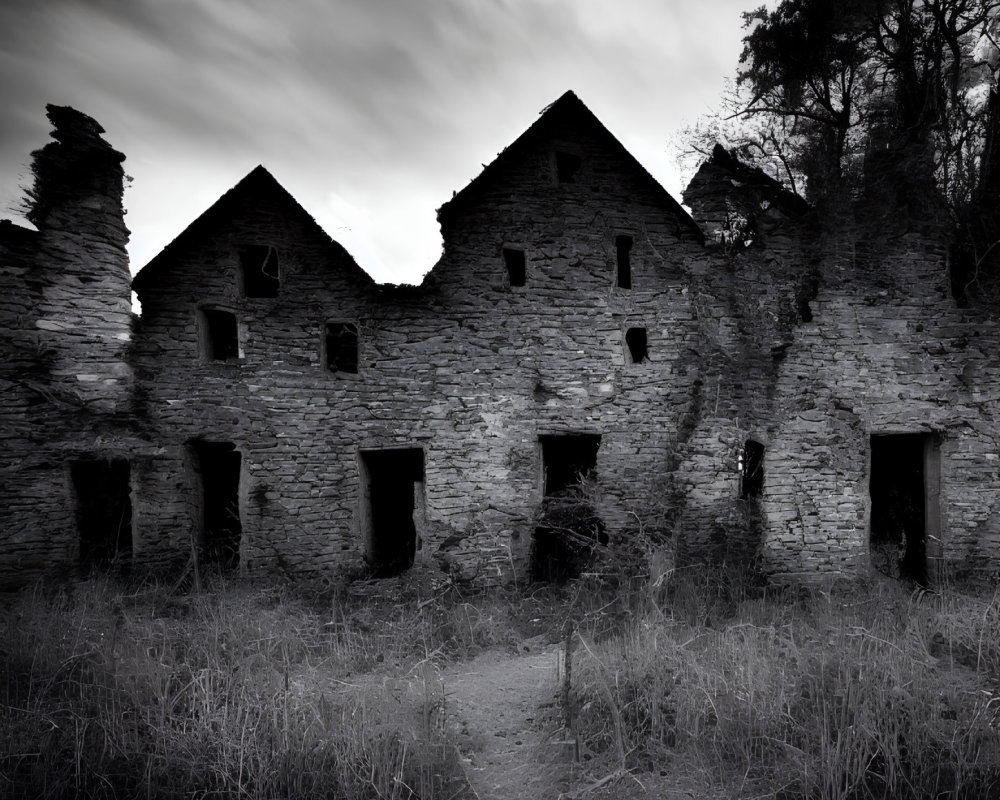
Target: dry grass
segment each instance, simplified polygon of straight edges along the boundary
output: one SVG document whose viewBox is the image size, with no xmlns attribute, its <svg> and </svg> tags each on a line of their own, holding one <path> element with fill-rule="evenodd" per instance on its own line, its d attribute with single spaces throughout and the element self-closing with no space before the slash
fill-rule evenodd
<svg viewBox="0 0 1000 800">
<path fill-rule="evenodd" d="M 2 615 L 0 664 L 3 716 L 0 720 L 0 796 L 32 798 L 97 797 L 369 798 L 452 797 L 461 789 L 455 754 L 433 722 L 443 689 L 435 679 L 434 620 L 414 624 L 412 608 L 388 611 L 365 603 L 348 610 L 336 603 L 319 610 L 289 597 L 281 587 L 255 588 L 218 581 L 200 596 L 173 597 L 159 585 L 127 590 L 99 578 L 65 590 L 37 590 L 17 596 Z"/>
<path fill-rule="evenodd" d="M 1000 600 L 997 595 L 958 592 L 914 596 L 898 585 L 883 583 L 793 598 L 741 592 L 731 576 L 684 580 L 629 624 L 621 635 L 584 649 L 575 668 L 574 704 L 580 732 L 589 748 L 607 760 L 638 772 L 712 775 L 718 783 L 716 796 L 802 798 L 1000 797 Z"/>
<path fill-rule="evenodd" d="M 16 798 L 115 797 L 180 798 L 463 798 L 472 796 L 442 717 L 445 694 L 441 666 L 498 647 L 509 654 L 525 639 L 560 640 L 568 620 L 576 631 L 569 711 L 584 755 L 582 783 L 612 776 L 591 794 L 639 791 L 631 773 L 659 797 L 683 786 L 700 786 L 704 797 L 783 798 L 1000 797 L 1000 596 L 955 590 L 913 597 L 896 584 L 853 585 L 849 590 L 791 594 L 748 585 L 741 576 L 681 571 L 653 587 L 631 578 L 587 578 L 561 588 L 535 587 L 524 595 L 422 596 L 404 581 L 382 585 L 377 598 L 301 597 L 285 587 L 215 580 L 200 594 L 177 597 L 158 584 L 127 586 L 99 577 L 60 589 L 41 587 L 11 597 L 0 617 L 0 796 Z"/>
</svg>

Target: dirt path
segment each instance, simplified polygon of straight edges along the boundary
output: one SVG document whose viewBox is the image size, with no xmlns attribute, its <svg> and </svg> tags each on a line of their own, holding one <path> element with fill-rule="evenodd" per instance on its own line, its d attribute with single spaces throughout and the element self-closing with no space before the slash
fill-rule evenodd
<svg viewBox="0 0 1000 800">
<path fill-rule="evenodd" d="M 447 667 L 442 673 L 446 702 L 446 719 L 460 747 L 468 780 L 480 800 L 555 800 L 566 788 L 571 777 L 573 746 L 561 741 L 561 714 L 557 700 L 561 675 L 561 653 L 558 645 L 544 645 L 527 642 L 527 651 L 517 655 L 495 651 L 482 654 L 471 661 Z"/>
</svg>

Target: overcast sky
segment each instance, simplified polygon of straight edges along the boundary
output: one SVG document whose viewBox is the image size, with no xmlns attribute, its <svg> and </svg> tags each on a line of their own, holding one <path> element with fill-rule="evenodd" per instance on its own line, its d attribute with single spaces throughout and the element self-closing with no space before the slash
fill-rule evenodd
<svg viewBox="0 0 1000 800">
<path fill-rule="evenodd" d="M 134 180 L 125 197 L 133 272 L 138 270 L 208 206 L 258 164 L 263 164 L 378 281 L 415 282 L 436 262 L 441 246 L 435 211 L 535 120 L 539 112 L 570 88 L 676 198 L 682 188 L 670 143 L 672 133 L 716 104 L 725 77 L 734 75 L 743 36 L 741 14 L 760 0 L 7 0 L 0 5 L 0 215 L 26 224 L 14 211 L 28 179 L 30 152 L 49 141 L 44 104 L 73 105 L 103 125 L 109 143 L 126 154 L 125 170 Z"/>
</svg>

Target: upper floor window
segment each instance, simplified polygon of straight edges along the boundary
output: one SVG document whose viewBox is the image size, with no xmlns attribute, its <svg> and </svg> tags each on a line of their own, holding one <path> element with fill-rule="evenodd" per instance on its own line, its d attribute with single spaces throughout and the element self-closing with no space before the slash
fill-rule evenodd
<svg viewBox="0 0 1000 800">
<path fill-rule="evenodd" d="M 235 313 L 220 308 L 201 308 L 199 312 L 199 330 L 200 344 L 203 358 L 208 361 L 235 361 L 243 357 L 240 345 L 238 320 Z"/>
<path fill-rule="evenodd" d="M 277 296 L 280 285 L 280 279 L 277 253 L 274 247 L 266 245 L 246 245 L 239 248 L 239 254 L 244 296 L 251 298 L 272 298 Z"/>
<path fill-rule="evenodd" d="M 510 286 L 516 286 L 520 287 L 525 286 L 526 280 L 526 257 L 524 249 L 513 247 L 502 247 L 502 254 L 503 259 L 507 272 Z"/>
<path fill-rule="evenodd" d="M 357 374 L 359 365 L 359 338 L 357 324 L 346 322 L 327 322 L 325 328 L 324 348 L 325 352 L 325 362 L 327 369 L 331 372 L 337 372 Z"/>
<path fill-rule="evenodd" d="M 582 166 L 582 159 L 580 155 L 563 150 L 557 150 L 554 154 L 556 181 L 560 184 L 565 184 L 576 183 L 579 177 L 579 173 Z"/>
<path fill-rule="evenodd" d="M 615 238 L 616 252 L 617 276 L 617 285 L 619 288 L 632 289 L 631 256 L 633 241 L 632 236 L 620 235 Z"/>
<path fill-rule="evenodd" d="M 750 499 L 759 497 L 763 494 L 764 478 L 763 462 L 765 449 L 763 444 L 752 439 L 746 441 L 740 454 L 739 467 L 741 482 L 740 494 L 743 499 Z"/>
</svg>

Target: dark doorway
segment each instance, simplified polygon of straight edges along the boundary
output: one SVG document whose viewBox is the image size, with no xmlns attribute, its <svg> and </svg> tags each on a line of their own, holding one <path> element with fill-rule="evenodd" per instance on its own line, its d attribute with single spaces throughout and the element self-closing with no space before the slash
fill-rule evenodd
<svg viewBox="0 0 1000 800">
<path fill-rule="evenodd" d="M 928 576 L 927 559 L 928 531 L 937 527 L 936 491 L 938 462 L 936 442 L 926 433 L 875 435 L 871 436 L 871 470 L 870 487 L 871 505 L 870 550 L 873 566 L 887 575 L 926 584 Z"/>
<path fill-rule="evenodd" d="M 197 441 L 192 443 L 195 459 L 195 467 L 200 479 L 201 529 L 201 560 L 208 565 L 216 565 L 224 570 L 235 569 L 239 564 L 242 529 L 239 498 L 241 465 L 241 454 L 232 443 Z"/>
<path fill-rule="evenodd" d="M 80 536 L 80 560 L 84 566 L 104 566 L 124 560 L 126 565 L 132 553 L 132 508 L 130 494 L 130 463 L 124 459 L 77 460 L 69 465 L 75 498 L 77 526 Z"/>
<path fill-rule="evenodd" d="M 592 561 L 595 548 L 609 542 L 603 523 L 595 512 L 588 483 L 595 476 L 597 455 L 602 437 L 592 434 L 539 436 L 542 455 L 544 496 L 541 517 L 534 531 L 531 559 L 532 576 L 534 580 L 561 583 L 580 576 Z"/>
<path fill-rule="evenodd" d="M 376 577 L 387 577 L 399 574 L 413 565 L 417 543 L 417 532 L 414 512 L 423 499 L 424 455 L 421 448 L 363 451 L 361 455 L 363 485 L 362 515 L 366 544 L 366 558 Z"/>
</svg>

